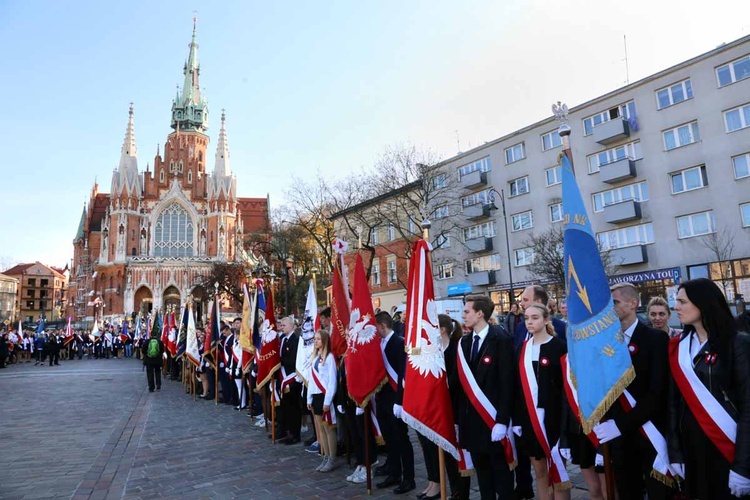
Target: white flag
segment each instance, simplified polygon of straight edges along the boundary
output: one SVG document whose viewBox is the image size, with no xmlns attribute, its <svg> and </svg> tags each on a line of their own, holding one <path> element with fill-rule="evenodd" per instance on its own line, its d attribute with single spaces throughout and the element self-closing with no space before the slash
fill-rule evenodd
<svg viewBox="0 0 750 500">
<path fill-rule="evenodd" d="M 296 362 L 296 373 L 307 387 L 310 376 L 311 360 L 314 344 L 314 335 L 316 330 L 317 320 L 317 306 L 316 293 L 313 281 L 311 279 L 307 296 L 306 307 L 301 328 L 301 336 L 298 346 Z"/>
<path fill-rule="evenodd" d="M 186 343 L 186 348 L 185 353 L 190 361 L 196 366 L 200 366 L 200 356 L 198 342 L 194 317 L 191 303 L 188 306 L 188 319 Z"/>
</svg>

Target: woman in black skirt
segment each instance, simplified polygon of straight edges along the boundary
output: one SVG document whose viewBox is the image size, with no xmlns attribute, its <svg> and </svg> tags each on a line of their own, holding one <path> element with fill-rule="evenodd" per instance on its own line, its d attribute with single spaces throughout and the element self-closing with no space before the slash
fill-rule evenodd
<svg viewBox="0 0 750 500">
<path fill-rule="evenodd" d="M 670 424 L 668 440 L 670 461 L 686 480 L 684 490 L 690 498 L 705 500 L 721 500 L 750 495 L 750 335 L 739 332 L 723 294 L 718 286 L 709 279 L 701 278 L 687 281 L 680 285 L 674 308 L 685 328 L 681 336 L 670 341 L 669 359 L 672 378 L 670 392 L 669 414 Z"/>
</svg>

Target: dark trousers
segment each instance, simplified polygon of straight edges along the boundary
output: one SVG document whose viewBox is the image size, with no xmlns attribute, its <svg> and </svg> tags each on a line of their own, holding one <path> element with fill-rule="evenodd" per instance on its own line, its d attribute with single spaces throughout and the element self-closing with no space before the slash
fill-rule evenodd
<svg viewBox="0 0 750 500">
<path fill-rule="evenodd" d="M 53 364 L 58 365 L 59 363 L 59 352 L 52 351 L 51 353 L 50 351 L 49 362 L 49 366 L 52 366 Z"/>
<path fill-rule="evenodd" d="M 289 392 L 282 394 L 279 409 L 279 434 L 283 437 L 288 435 L 296 439 L 300 439 L 301 417 L 301 401 L 300 394 L 301 388 L 299 382 L 292 382 L 289 387 Z"/>
<path fill-rule="evenodd" d="M 657 480 L 651 477 L 656 452 L 646 439 L 637 431 L 633 433 L 628 433 L 612 441 L 612 462 L 615 474 L 616 488 L 619 494 L 620 499 L 643 498 L 643 492 L 646 491 L 648 500 L 664 500 L 671 497 L 673 490 Z"/>
<path fill-rule="evenodd" d="M 530 458 L 525 454 L 519 452 L 517 458 L 517 466 L 513 471 L 515 476 L 516 490 L 523 492 L 533 492 L 533 482 L 531 472 L 531 465 Z"/>
<path fill-rule="evenodd" d="M 481 498 L 482 500 L 497 499 L 508 499 L 512 498 L 513 492 L 513 476 L 505 460 L 504 456 L 501 452 L 495 453 L 479 453 L 471 452 L 472 457 L 477 477 Z"/>
<path fill-rule="evenodd" d="M 428 481 L 439 483 L 440 479 L 439 458 L 439 453 L 437 445 L 418 432 L 417 433 L 418 439 L 422 448 L 422 449 Z"/>
<path fill-rule="evenodd" d="M 348 432 L 350 441 L 355 457 L 356 465 L 366 466 L 365 455 L 365 442 L 366 436 L 369 440 L 368 447 L 370 462 L 368 463 L 373 464 L 377 459 L 377 448 L 374 435 L 371 428 L 365 433 L 365 419 L 364 415 L 357 416 L 355 407 L 348 405 L 345 408 L 344 418 L 346 431 Z"/>
<path fill-rule="evenodd" d="M 153 391 L 156 388 L 161 388 L 161 366 L 146 365 L 148 385 L 149 391 Z"/>
<path fill-rule="evenodd" d="M 218 378 L 221 388 L 222 399 L 228 404 L 232 402 L 232 386 L 235 386 L 231 381 L 228 373 L 226 372 L 225 367 L 219 367 Z"/>
<path fill-rule="evenodd" d="M 402 477 L 403 480 L 415 480 L 413 447 L 408 435 L 408 428 L 404 421 L 393 416 L 393 403 L 385 401 L 382 402 L 378 401 L 376 408 L 381 429 L 387 448 L 387 459 L 389 470 L 389 475 L 393 477 Z"/>
<path fill-rule="evenodd" d="M 42 349 L 37 349 L 35 352 L 35 358 L 37 363 L 43 363 L 44 360 L 43 353 Z"/>
<path fill-rule="evenodd" d="M 457 495 L 459 500 L 469 500 L 470 496 L 470 490 L 471 480 L 470 476 L 462 476 L 459 470 L 458 463 L 452 455 L 446 453 L 445 460 L 447 474 L 452 494 Z"/>
</svg>

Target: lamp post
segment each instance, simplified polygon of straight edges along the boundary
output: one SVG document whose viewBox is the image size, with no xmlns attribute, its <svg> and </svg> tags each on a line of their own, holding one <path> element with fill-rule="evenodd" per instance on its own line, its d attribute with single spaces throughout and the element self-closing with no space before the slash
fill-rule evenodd
<svg viewBox="0 0 750 500">
<path fill-rule="evenodd" d="M 494 205 L 495 199 L 495 194 L 499 195 L 503 214 L 505 231 L 506 249 L 508 261 L 509 281 L 509 300 L 508 309 L 511 306 L 514 298 L 513 291 L 512 261 L 510 251 L 509 236 L 505 198 L 503 188 L 499 192 L 494 188 L 490 188 L 489 192 L 490 194 L 491 210 L 498 208 Z"/>
<path fill-rule="evenodd" d="M 284 262 L 285 291 L 285 315 L 290 315 L 290 272 L 293 265 L 293 260 L 291 257 L 287 256 Z"/>
</svg>

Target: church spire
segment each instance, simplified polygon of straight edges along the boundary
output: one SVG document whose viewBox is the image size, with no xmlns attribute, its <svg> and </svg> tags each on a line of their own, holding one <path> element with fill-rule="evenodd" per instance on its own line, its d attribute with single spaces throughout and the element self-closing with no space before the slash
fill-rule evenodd
<svg viewBox="0 0 750 500">
<path fill-rule="evenodd" d="M 231 176 L 230 160 L 229 157 L 228 142 L 226 137 L 225 118 L 225 111 L 222 109 L 221 122 L 221 128 L 220 128 L 216 154 L 214 171 L 216 176 L 222 176 L 227 177 Z"/>
<path fill-rule="evenodd" d="M 172 106 L 172 116 L 171 127 L 176 130 L 186 131 L 193 131 L 204 132 L 208 127 L 208 108 L 206 100 L 201 94 L 199 83 L 200 67 L 198 62 L 197 19 L 193 18 L 194 23 L 188 58 L 183 68 L 184 79 L 182 93 L 178 92 Z"/>
<path fill-rule="evenodd" d="M 140 186 L 137 159 L 137 148 L 135 140 L 134 125 L 134 113 L 133 102 L 130 103 L 128 121 L 119 164 L 113 176 L 112 189 L 112 194 L 116 196 L 120 195 L 123 191 L 140 196 L 141 191 Z"/>
<path fill-rule="evenodd" d="M 122 166 L 124 158 L 127 156 L 137 157 L 137 149 L 135 141 L 133 116 L 134 112 L 133 104 L 131 101 L 129 109 L 129 115 L 125 138 L 121 152 L 121 156 L 120 165 Z"/>
</svg>

